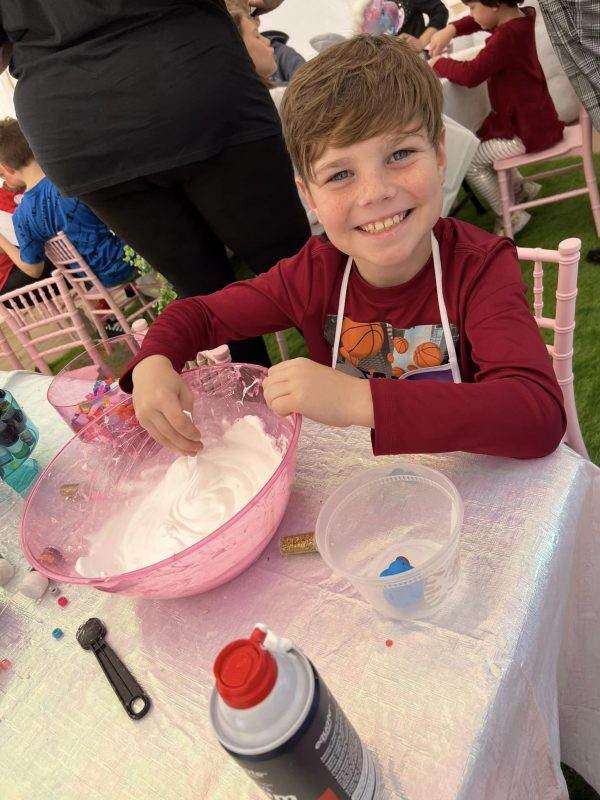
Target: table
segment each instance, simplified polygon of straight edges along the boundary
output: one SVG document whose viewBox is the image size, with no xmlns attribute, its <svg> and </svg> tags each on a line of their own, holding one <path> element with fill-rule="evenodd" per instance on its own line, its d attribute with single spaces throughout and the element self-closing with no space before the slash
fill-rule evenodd
<svg viewBox="0 0 600 800">
<path fill-rule="evenodd" d="M 207 724 L 212 659 L 225 642 L 248 634 L 257 620 L 295 641 L 315 663 L 366 744 L 374 751 L 384 782 L 386 800 L 567 800 L 559 763 L 559 755 L 600 790 L 600 678 L 600 593 L 596 590 L 600 564 L 600 471 L 564 446 L 547 458 L 533 462 L 460 454 L 408 457 L 442 471 L 455 482 L 466 504 L 461 543 L 461 576 L 455 593 L 440 612 L 429 620 L 407 624 L 381 619 L 344 581 L 332 575 L 318 556 L 280 557 L 276 536 L 258 562 L 236 580 L 208 594 L 172 601 L 140 601 L 64 585 L 70 604 L 62 610 L 51 593 L 36 603 L 16 593 L 26 566 L 18 551 L 19 498 L 0 486 L 0 551 L 18 566 L 18 574 L 0 594 L 0 657 L 13 660 L 12 670 L 0 673 L 1 700 L 0 797 L 10 800 L 200 800 L 260 799 L 261 795 L 216 743 Z M 295 488 L 279 534 L 311 530 L 323 499 L 341 480 L 374 463 L 367 433 L 358 429 L 334 430 L 306 421 L 302 432 Z M 79 624 L 94 614 L 107 623 L 109 640 L 153 699 L 153 709 L 141 722 L 127 718 L 92 655 L 81 650 L 73 637 Z M 12 390 L 42 431 L 37 455 L 43 463 L 69 438 L 68 429 L 44 400 L 48 378 L 24 373 L 0 373 L 0 384 Z M 59 642 L 50 636 L 57 625 L 66 632 Z"/>
</svg>

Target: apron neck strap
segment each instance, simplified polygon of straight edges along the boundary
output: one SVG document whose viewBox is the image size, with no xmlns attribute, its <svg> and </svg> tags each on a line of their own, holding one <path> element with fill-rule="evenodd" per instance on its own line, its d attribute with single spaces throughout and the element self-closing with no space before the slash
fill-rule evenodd
<svg viewBox="0 0 600 800">
<path fill-rule="evenodd" d="M 456 353 L 448 319 L 447 311 L 443 294 L 443 288 L 441 258 L 438 242 L 432 230 L 431 237 L 432 255 L 434 270 L 437 298 L 441 321 L 448 353 L 449 364 L 454 382 L 460 384 L 461 378 Z M 332 369 L 336 368 L 345 309 L 348 284 L 353 261 L 352 257 L 348 257 L 345 268 L 340 290 L 335 334 L 332 352 Z"/>
<path fill-rule="evenodd" d="M 332 352 L 332 368 L 335 369 L 336 367 L 341 335 L 344 314 L 348 283 L 353 261 L 351 255 L 347 260 L 340 290 L 334 342 Z"/>
</svg>

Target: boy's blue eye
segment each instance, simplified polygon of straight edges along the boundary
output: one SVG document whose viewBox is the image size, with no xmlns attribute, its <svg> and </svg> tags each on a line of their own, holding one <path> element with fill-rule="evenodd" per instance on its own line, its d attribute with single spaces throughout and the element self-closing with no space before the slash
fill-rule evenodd
<svg viewBox="0 0 600 800">
<path fill-rule="evenodd" d="M 328 182 L 338 182 L 344 179 L 350 175 L 350 170 L 342 170 L 336 173 L 328 179 Z"/>
<path fill-rule="evenodd" d="M 399 161 L 403 160 L 413 152 L 413 151 L 405 149 L 397 150 L 393 152 L 390 158 L 394 161 Z"/>
</svg>

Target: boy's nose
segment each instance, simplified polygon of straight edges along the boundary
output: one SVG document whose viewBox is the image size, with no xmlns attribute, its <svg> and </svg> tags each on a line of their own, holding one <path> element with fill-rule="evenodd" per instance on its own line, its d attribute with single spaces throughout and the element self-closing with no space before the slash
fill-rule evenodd
<svg viewBox="0 0 600 800">
<path fill-rule="evenodd" d="M 397 190 L 395 185 L 384 175 L 378 173 L 363 179 L 358 194 L 358 205 L 365 206 L 376 204 L 393 198 L 396 194 Z"/>
</svg>

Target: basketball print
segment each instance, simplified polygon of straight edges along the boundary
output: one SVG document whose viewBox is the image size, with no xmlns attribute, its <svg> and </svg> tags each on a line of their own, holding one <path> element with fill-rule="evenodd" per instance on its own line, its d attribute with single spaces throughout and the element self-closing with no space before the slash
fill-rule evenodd
<svg viewBox="0 0 600 800">
<path fill-rule="evenodd" d="M 392 370 L 392 376 L 398 378 L 405 374 L 405 370 L 401 368 L 397 367 L 393 367 Z"/>
<path fill-rule="evenodd" d="M 400 337 L 394 337 L 393 341 L 394 349 L 400 354 L 404 354 L 408 349 L 408 342 L 406 338 Z"/>
<path fill-rule="evenodd" d="M 339 352 L 342 357 L 356 367 L 361 360 L 376 355 L 381 351 L 384 341 L 384 332 L 380 323 L 358 323 L 345 316 L 342 325 Z"/>
<path fill-rule="evenodd" d="M 416 366 L 420 368 L 433 367 L 438 366 L 442 364 L 442 354 L 440 348 L 434 343 L 430 341 L 421 344 L 416 347 L 413 356 L 413 361 Z"/>
</svg>

